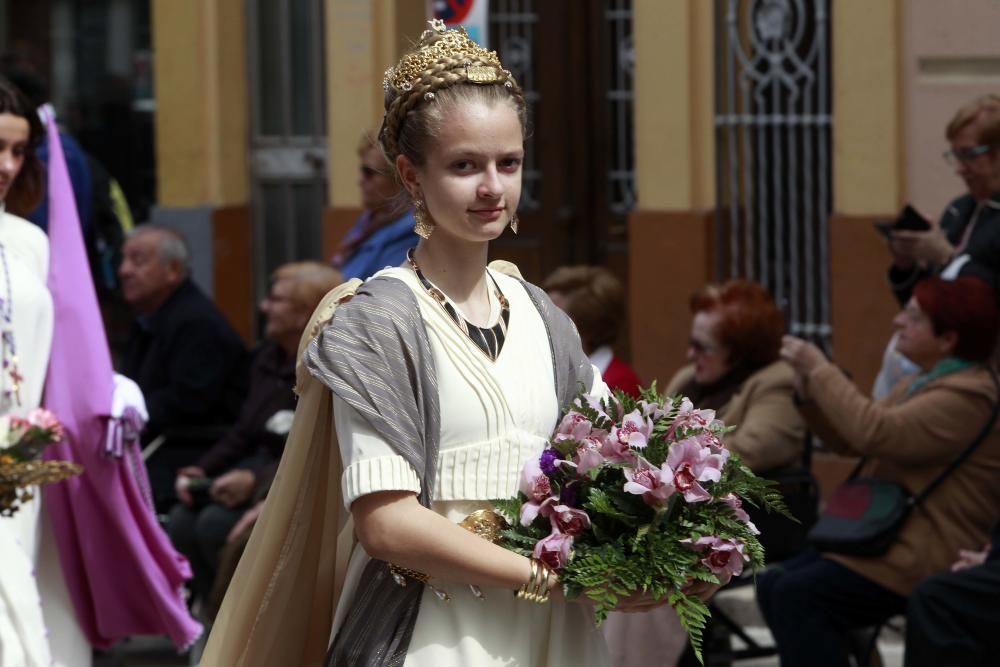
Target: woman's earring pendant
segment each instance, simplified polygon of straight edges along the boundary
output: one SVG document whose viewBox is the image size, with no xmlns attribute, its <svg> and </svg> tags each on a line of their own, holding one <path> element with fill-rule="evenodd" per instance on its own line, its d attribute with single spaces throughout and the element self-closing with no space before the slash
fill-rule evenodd
<svg viewBox="0 0 1000 667">
<path fill-rule="evenodd" d="M 414 219 L 415 221 L 414 230 L 422 239 L 429 239 L 434 230 L 434 224 L 422 200 L 416 200 L 414 203 Z"/>
<path fill-rule="evenodd" d="M 519 221 L 516 212 L 511 218 L 509 225 L 512 231 L 516 236 L 518 233 L 518 227 Z"/>
</svg>

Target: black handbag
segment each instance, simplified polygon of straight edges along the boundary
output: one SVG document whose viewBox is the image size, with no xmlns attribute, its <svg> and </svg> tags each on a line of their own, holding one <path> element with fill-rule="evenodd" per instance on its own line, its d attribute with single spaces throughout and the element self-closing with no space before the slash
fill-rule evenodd
<svg viewBox="0 0 1000 667">
<path fill-rule="evenodd" d="M 986 424 L 968 447 L 918 495 L 912 495 L 903 485 L 871 477 L 857 477 L 869 459 L 862 459 L 845 482 L 839 486 L 828 500 L 820 517 L 808 534 L 808 542 L 819 551 L 855 556 L 874 557 L 882 555 L 895 543 L 900 529 L 911 511 L 923 502 L 937 486 L 973 453 L 991 431 L 1000 411 L 1000 400 L 997 401 Z M 995 373 L 991 374 L 1000 396 L 1000 384 Z"/>
</svg>

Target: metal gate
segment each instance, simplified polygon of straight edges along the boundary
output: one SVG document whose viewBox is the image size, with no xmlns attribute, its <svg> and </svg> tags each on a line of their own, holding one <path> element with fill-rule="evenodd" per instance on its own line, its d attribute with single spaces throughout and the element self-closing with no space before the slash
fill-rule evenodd
<svg viewBox="0 0 1000 667">
<path fill-rule="evenodd" d="M 323 3 L 312 0 L 248 0 L 247 9 L 251 115 L 250 161 L 255 291 L 258 300 L 268 291 L 270 273 L 278 266 L 289 261 L 321 258 L 322 215 L 327 196 L 324 64 Z"/>
<path fill-rule="evenodd" d="M 791 333 L 812 339 L 830 349 L 830 307 L 828 253 L 828 219 L 831 207 L 831 114 L 829 14 L 827 0 L 715 0 L 716 195 L 716 278 L 747 277 L 766 285 L 786 312 Z"/>
</svg>

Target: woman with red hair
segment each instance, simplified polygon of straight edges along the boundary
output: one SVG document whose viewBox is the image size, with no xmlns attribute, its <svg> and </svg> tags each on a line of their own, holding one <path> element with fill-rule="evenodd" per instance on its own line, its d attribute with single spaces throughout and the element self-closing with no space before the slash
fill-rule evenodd
<svg viewBox="0 0 1000 667">
<path fill-rule="evenodd" d="M 926 577 L 948 570 L 959 550 L 982 546 L 1000 515 L 1000 432 L 993 421 L 999 388 L 989 363 L 1000 326 L 992 288 L 974 277 L 960 277 L 951 282 L 935 277 L 919 281 L 910 300 L 893 322 L 898 335 L 898 350 L 919 367 L 919 373 L 902 379 L 884 398 L 873 402 L 814 346 L 794 337 L 785 337 L 780 354 L 795 370 L 802 411 L 812 429 L 829 449 L 866 458 L 865 475 L 900 485 L 913 494 L 921 493 L 984 432 L 986 438 L 906 517 L 889 549 L 881 555 L 864 557 L 810 552 L 758 577 L 758 603 L 774 635 L 783 666 L 847 666 L 849 630 L 874 625 L 905 610 L 906 598 Z"/>
<path fill-rule="evenodd" d="M 759 475 L 794 465 L 800 462 L 806 427 L 794 404 L 793 370 L 778 357 L 785 325 L 782 314 L 765 288 L 750 280 L 732 280 L 720 286 L 708 286 L 693 295 L 689 303 L 693 316 L 687 358 L 691 364 L 679 370 L 666 387 L 666 395 L 682 394 L 690 398 L 699 408 L 716 410 L 718 418 L 737 427 L 725 437 L 726 447 L 739 455 L 745 464 Z"/>
</svg>

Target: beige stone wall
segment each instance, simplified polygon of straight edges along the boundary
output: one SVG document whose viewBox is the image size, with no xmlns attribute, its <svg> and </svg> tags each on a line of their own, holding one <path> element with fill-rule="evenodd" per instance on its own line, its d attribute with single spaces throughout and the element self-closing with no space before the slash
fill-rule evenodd
<svg viewBox="0 0 1000 667">
<path fill-rule="evenodd" d="M 155 135 L 158 179 L 158 205 L 163 206 L 216 206 L 246 204 L 248 197 L 248 101 L 244 3 L 240 0 L 152 0 L 153 39 L 155 51 L 154 70 L 157 106 Z"/>
<path fill-rule="evenodd" d="M 636 176 L 640 210 L 683 210 L 714 207 L 714 157 L 713 42 L 712 3 L 700 0 L 634 0 L 635 94 Z"/>
<path fill-rule="evenodd" d="M 936 218 L 951 199 L 964 191 L 964 185 L 940 156 L 947 147 L 944 130 L 956 109 L 964 103 L 984 93 L 1000 93 L 1000 3 L 995 0 L 906 0 L 902 13 L 904 142 L 903 146 L 906 168 L 904 197 L 927 215 Z"/>
<path fill-rule="evenodd" d="M 327 92 L 329 206 L 333 208 L 360 207 L 360 197 L 357 182 L 358 163 L 356 149 L 361 133 L 367 128 L 378 127 L 383 113 L 382 75 L 386 67 L 392 65 L 403 51 L 416 41 L 425 26 L 426 6 L 417 0 L 326 0 Z"/>
</svg>

